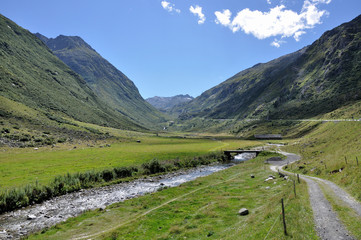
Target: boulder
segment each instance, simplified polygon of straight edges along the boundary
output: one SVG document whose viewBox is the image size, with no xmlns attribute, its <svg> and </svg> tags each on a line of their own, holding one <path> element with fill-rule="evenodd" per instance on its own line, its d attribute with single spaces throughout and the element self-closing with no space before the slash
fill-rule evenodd
<svg viewBox="0 0 361 240">
<path fill-rule="evenodd" d="M 37 218 L 35 215 L 30 214 L 28 215 L 27 216 L 27 220 L 33 220 Z"/>
<path fill-rule="evenodd" d="M 245 208 L 241 208 L 243 209 L 240 209 L 238 213 L 242 216 L 247 215 L 249 214 L 249 210 Z"/>
</svg>

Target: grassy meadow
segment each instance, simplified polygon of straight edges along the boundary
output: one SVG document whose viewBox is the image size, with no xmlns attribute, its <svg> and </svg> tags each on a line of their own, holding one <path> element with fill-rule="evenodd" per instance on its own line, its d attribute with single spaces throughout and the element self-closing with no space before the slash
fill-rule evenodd
<svg viewBox="0 0 361 240">
<path fill-rule="evenodd" d="M 237 165 L 226 170 L 183 184 L 179 187 L 166 189 L 155 193 L 111 205 L 105 210 L 90 211 L 35 235 L 30 236 L 29 239 L 162 239 L 311 239 L 317 239 L 313 226 L 313 216 L 308 200 L 307 187 L 305 183 L 297 184 L 297 199 L 293 194 L 292 181 L 286 181 L 277 178 L 274 182 L 263 182 L 271 174 L 276 175 L 264 164 L 264 160 L 276 154 L 265 154 L 245 163 Z M 288 226 L 288 236 L 284 236 L 280 214 L 281 210 L 280 198 L 284 198 L 286 206 L 286 219 Z M 238 210 L 244 207 L 250 210 L 250 214 L 246 216 L 239 216 Z M 250 178 L 251 174 L 255 174 L 255 178 Z"/>
<path fill-rule="evenodd" d="M 204 155 L 213 151 L 218 151 L 225 149 L 248 147 L 261 144 L 259 142 L 225 139 L 227 140 L 196 139 L 174 138 L 168 138 L 140 136 L 132 140 L 120 141 L 113 141 L 108 148 L 105 143 L 101 143 L 96 144 L 92 147 L 83 143 L 75 144 L 63 144 L 53 148 L 51 146 L 39 148 L 37 151 L 32 148 L 2 148 L 0 156 L 0 186 L 2 189 L 7 188 L 18 187 L 30 183 L 34 183 L 37 181 L 41 184 L 45 184 L 52 180 L 55 176 L 69 173 L 82 172 L 90 170 L 100 170 L 112 167 L 124 167 L 141 164 L 150 161 L 155 158 L 161 161 L 179 158 L 194 157 Z M 135 139 L 139 139 L 142 143 L 137 143 Z"/>
</svg>

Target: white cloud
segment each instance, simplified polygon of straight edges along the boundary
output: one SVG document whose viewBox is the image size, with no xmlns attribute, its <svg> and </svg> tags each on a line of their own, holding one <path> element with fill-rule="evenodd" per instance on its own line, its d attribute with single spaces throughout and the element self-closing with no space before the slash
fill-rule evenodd
<svg viewBox="0 0 361 240">
<path fill-rule="evenodd" d="M 273 46 L 277 48 L 279 48 L 281 45 L 282 44 L 287 42 L 283 40 L 274 39 L 274 40 L 271 44 L 271 46 Z"/>
<path fill-rule="evenodd" d="M 332 0 L 310 0 L 314 3 L 319 4 L 320 3 L 327 4 L 331 3 Z"/>
<path fill-rule="evenodd" d="M 231 24 L 231 20 L 230 20 L 232 13 L 231 14 L 230 10 L 226 9 L 227 10 L 223 10 L 223 12 L 216 11 L 215 14 L 217 19 L 214 21 L 218 24 L 220 24 L 225 26 L 229 26 Z"/>
<path fill-rule="evenodd" d="M 294 38 L 297 42 L 300 41 L 300 36 L 306 33 L 305 31 L 299 31 L 295 33 L 293 37 L 294 37 Z"/>
<path fill-rule="evenodd" d="M 267 0 L 268 5 L 269 4 L 273 4 L 271 2 L 271 0 Z"/>
<path fill-rule="evenodd" d="M 161 4 L 163 8 L 169 12 L 174 12 L 172 11 L 179 13 L 181 12 L 180 9 L 175 8 L 175 5 L 171 3 L 166 1 L 162 1 Z"/>
<path fill-rule="evenodd" d="M 202 7 L 201 7 L 197 5 L 195 7 L 191 6 L 190 7 L 189 9 L 191 13 L 192 13 L 196 16 L 198 16 L 199 20 L 198 19 L 198 24 L 203 24 L 205 22 L 206 18 L 202 11 Z"/>
<path fill-rule="evenodd" d="M 230 10 L 216 11 L 215 14 L 216 18 L 215 23 L 228 27 L 235 33 L 241 30 L 247 34 L 251 34 L 257 38 L 262 39 L 279 36 L 282 38 L 293 37 L 296 41 L 300 41 L 300 36 L 306 33 L 305 30 L 313 28 L 316 24 L 321 24 L 321 17 L 327 14 L 327 11 L 323 10 L 319 10 L 317 4 L 324 3 L 328 4 L 332 0 L 305 0 L 302 9 L 300 13 L 288 9 L 283 5 L 272 8 L 267 12 L 263 12 L 256 10 L 253 11 L 247 8 L 242 10 L 231 20 L 232 14 Z M 276 40 L 270 44 L 278 48 L 284 41 Z"/>
<path fill-rule="evenodd" d="M 313 4 L 307 0 L 304 3 L 303 8 L 301 13 L 306 20 L 307 21 L 307 25 L 312 26 L 313 26 L 322 22 L 321 21 L 320 19 L 326 12 L 325 10 L 321 11 L 319 11 L 316 5 L 317 4 Z"/>
</svg>

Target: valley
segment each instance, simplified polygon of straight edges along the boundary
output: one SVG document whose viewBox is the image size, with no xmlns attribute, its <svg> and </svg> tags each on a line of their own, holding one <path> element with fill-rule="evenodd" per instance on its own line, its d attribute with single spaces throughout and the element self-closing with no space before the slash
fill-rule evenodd
<svg viewBox="0 0 361 240">
<path fill-rule="evenodd" d="M 78 36 L 59 35 L 53 38 L 38 33 L 33 34 L 0 13 L 0 239 L 323 239 L 361 239 L 361 137 L 361 15 L 326 32 L 310 45 L 267 62 L 257 64 L 238 73 L 194 98 L 187 94 L 170 97 L 151 97 L 144 99 L 134 82 L 93 48 L 89 42 Z M 257 150 L 257 155 L 230 154 L 230 150 Z M 162 0 L 163 9 L 180 14 L 173 5 Z M 328 4 L 332 1 L 306 1 L 303 12 L 309 4 Z M 174 71 L 178 66 L 167 65 L 163 66 L 164 73 Z M 197 7 L 189 10 L 204 23 Z M 133 39 L 134 44 L 126 47 L 140 48 L 140 39 Z M 152 58 L 165 53 L 157 49 L 152 49 Z M 164 85 L 170 89 L 175 81 L 171 77 Z M 133 76 L 148 78 L 137 70 Z M 126 62 L 135 59 L 118 57 Z M 226 24 L 218 18 L 216 24 Z"/>
</svg>

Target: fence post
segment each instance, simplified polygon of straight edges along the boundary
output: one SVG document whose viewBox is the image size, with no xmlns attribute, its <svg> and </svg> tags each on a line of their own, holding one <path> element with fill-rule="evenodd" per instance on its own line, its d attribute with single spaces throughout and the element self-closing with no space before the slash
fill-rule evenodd
<svg viewBox="0 0 361 240">
<path fill-rule="evenodd" d="M 295 199 L 297 197 L 296 192 L 296 187 L 295 180 L 293 180 L 294 189 Z"/>
<path fill-rule="evenodd" d="M 283 198 L 281 199 L 282 211 L 283 222 L 284 232 L 285 236 L 289 235 L 287 234 L 286 223 L 285 218 L 284 203 Z"/>
<path fill-rule="evenodd" d="M 300 184 L 300 181 L 299 174 L 297 174 L 298 183 Z"/>
<path fill-rule="evenodd" d="M 358 157 L 356 157 L 357 166 L 359 166 Z"/>
<path fill-rule="evenodd" d="M 345 155 L 345 159 L 346 165 L 348 164 L 347 161 L 347 157 Z"/>
</svg>

